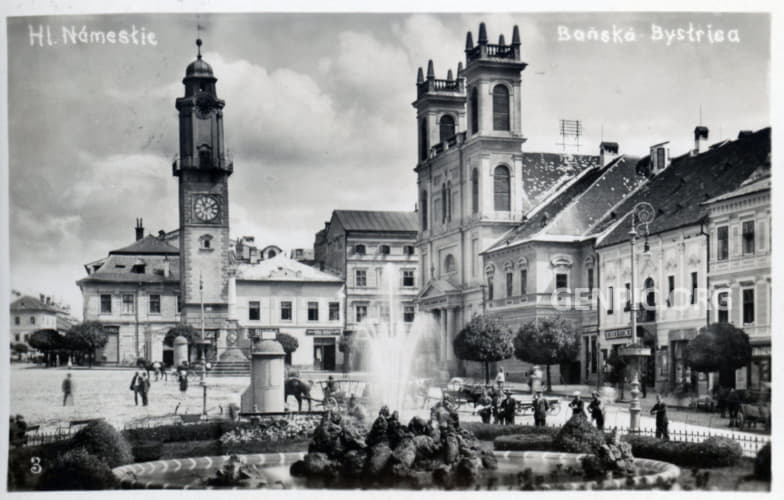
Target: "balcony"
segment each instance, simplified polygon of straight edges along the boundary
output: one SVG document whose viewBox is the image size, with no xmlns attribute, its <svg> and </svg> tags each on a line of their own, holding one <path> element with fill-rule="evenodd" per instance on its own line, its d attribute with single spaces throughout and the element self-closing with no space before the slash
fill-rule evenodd
<svg viewBox="0 0 784 500">
<path fill-rule="evenodd" d="M 200 162 L 196 164 L 192 161 L 182 161 L 179 155 L 175 155 L 172 162 L 172 174 L 175 176 L 179 176 L 183 169 L 206 170 L 221 170 L 231 174 L 233 173 L 233 155 L 229 152 L 227 152 L 220 157 L 219 165 L 215 166 L 215 165 L 206 166 Z"/>
<path fill-rule="evenodd" d="M 431 147 L 428 154 L 428 159 L 432 159 L 435 158 L 442 153 L 462 144 L 465 142 L 466 134 L 464 131 L 453 136 L 447 140 L 443 142 L 437 144 Z"/>
<path fill-rule="evenodd" d="M 427 93 L 438 92 L 458 93 L 460 94 L 464 93 L 464 80 L 461 78 L 451 80 L 430 78 L 418 84 L 417 85 L 417 97 L 420 98 Z"/>
<path fill-rule="evenodd" d="M 477 59 L 486 58 L 506 59 L 515 60 L 519 60 L 519 46 L 509 45 L 487 44 L 481 44 L 481 43 L 471 49 L 466 50 L 467 61 L 470 62 Z"/>
</svg>

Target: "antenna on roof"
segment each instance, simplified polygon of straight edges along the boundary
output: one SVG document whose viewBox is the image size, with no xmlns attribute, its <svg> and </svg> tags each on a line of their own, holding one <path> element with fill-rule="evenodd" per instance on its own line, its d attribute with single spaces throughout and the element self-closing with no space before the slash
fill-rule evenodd
<svg viewBox="0 0 784 500">
<path fill-rule="evenodd" d="M 582 134 L 582 124 L 580 120 L 569 120 L 561 119 L 559 128 L 560 130 L 561 142 L 556 144 L 562 146 L 564 153 L 566 152 L 566 147 L 568 146 L 575 147 L 578 152 L 580 145 L 579 140 Z M 571 138 L 574 140 L 570 143 L 567 143 L 567 138 Z"/>
</svg>

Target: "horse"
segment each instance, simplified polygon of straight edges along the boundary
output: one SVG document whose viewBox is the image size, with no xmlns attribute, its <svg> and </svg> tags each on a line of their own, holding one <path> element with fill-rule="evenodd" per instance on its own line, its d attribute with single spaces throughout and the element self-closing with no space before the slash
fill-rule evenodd
<svg viewBox="0 0 784 500">
<path fill-rule="evenodd" d="M 310 392 L 312 385 L 311 381 L 307 382 L 307 383 L 298 378 L 290 378 L 285 381 L 285 392 L 284 401 L 287 401 L 290 395 L 294 396 L 298 403 L 298 411 L 302 412 L 302 400 L 307 398 L 308 406 L 308 411 L 311 411 L 311 397 Z"/>
</svg>

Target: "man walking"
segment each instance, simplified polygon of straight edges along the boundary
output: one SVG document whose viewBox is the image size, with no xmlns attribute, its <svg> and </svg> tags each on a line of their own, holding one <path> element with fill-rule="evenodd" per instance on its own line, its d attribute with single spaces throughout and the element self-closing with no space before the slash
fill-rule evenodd
<svg viewBox="0 0 784 500">
<path fill-rule="evenodd" d="M 733 387 L 729 392 L 727 396 L 726 403 L 730 418 L 729 427 L 733 427 L 738 426 L 738 414 L 740 410 L 740 406 L 741 402 L 740 397 L 737 391 Z"/>
<path fill-rule="evenodd" d="M 575 391 L 573 394 L 573 400 L 569 403 L 569 407 L 573 410 L 573 417 L 579 415 L 585 417 L 584 403 L 581 399 L 581 395 L 579 391 Z"/>
<path fill-rule="evenodd" d="M 143 406 L 148 406 L 148 395 L 151 384 L 149 378 L 146 374 L 142 373 L 140 377 L 141 384 L 140 385 L 140 390 L 142 401 Z"/>
<path fill-rule="evenodd" d="M 588 406 L 588 410 L 591 416 L 592 420 L 594 420 L 596 424 L 597 429 L 601 431 L 604 429 L 604 415 L 605 411 L 603 402 L 599 397 L 599 393 L 595 391 L 592 394 L 592 399 Z"/>
<path fill-rule="evenodd" d="M 140 393 L 143 386 L 141 378 L 142 377 L 140 372 L 136 371 L 133 377 L 130 385 L 130 389 L 134 394 L 134 402 L 138 407 Z"/>
<path fill-rule="evenodd" d="M 533 399 L 534 419 L 535 426 L 540 426 L 544 427 L 546 424 L 546 419 L 547 411 L 549 411 L 549 404 L 546 399 L 542 397 L 542 393 L 539 389 L 535 394 Z"/>
<path fill-rule="evenodd" d="M 73 396 L 73 391 L 74 387 L 70 372 L 62 382 L 63 402 L 64 407 L 69 397 L 71 400 L 71 404 L 74 405 Z"/>
<path fill-rule="evenodd" d="M 503 367 L 499 367 L 495 380 L 497 387 L 498 391 L 501 392 L 503 391 L 503 387 L 505 383 L 505 375 Z"/>
<path fill-rule="evenodd" d="M 662 399 L 661 395 L 657 393 L 656 399 L 656 403 L 651 410 L 651 414 L 656 414 L 656 439 L 660 438 L 665 440 L 669 440 L 668 425 L 668 420 L 666 406 Z"/>
<path fill-rule="evenodd" d="M 506 397 L 501 403 L 501 414 L 503 419 L 503 423 L 510 425 L 514 425 L 516 405 L 516 401 L 511 396 L 511 391 L 505 391 Z"/>
<path fill-rule="evenodd" d="M 490 423 L 491 418 L 493 409 L 492 400 L 488 394 L 487 389 L 483 389 L 483 391 L 480 397 L 477 401 L 477 406 L 476 413 L 478 413 L 483 423 Z"/>
</svg>

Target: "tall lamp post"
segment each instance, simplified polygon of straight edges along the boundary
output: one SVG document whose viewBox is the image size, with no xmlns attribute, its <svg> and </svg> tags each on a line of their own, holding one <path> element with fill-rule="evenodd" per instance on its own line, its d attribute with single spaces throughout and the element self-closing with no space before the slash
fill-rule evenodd
<svg viewBox="0 0 784 500">
<path fill-rule="evenodd" d="M 630 312 L 630 320 L 632 340 L 636 339 L 637 321 L 637 306 L 635 282 L 635 245 L 638 235 L 637 228 L 637 224 L 645 227 L 647 239 L 647 227 L 656 215 L 653 206 L 646 202 L 640 202 L 633 208 L 630 234 L 630 252 L 631 262 L 630 269 L 631 273 L 630 286 L 630 299 L 631 303 Z M 641 407 L 639 398 L 640 392 L 640 357 L 638 354 L 636 366 L 631 384 L 631 394 L 632 398 L 630 402 L 630 430 L 634 432 L 639 430 L 639 422 Z M 646 251 L 648 250 L 646 241 Z"/>
</svg>

